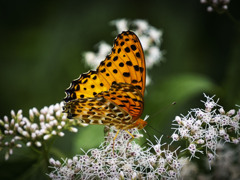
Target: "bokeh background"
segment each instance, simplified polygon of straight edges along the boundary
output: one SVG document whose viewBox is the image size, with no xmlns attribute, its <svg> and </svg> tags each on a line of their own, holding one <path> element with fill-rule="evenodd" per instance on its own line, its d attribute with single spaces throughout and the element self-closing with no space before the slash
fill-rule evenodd
<svg viewBox="0 0 240 180">
<path fill-rule="evenodd" d="M 28 116 L 28 110 L 33 107 L 41 108 L 62 101 L 65 95 L 64 91 L 69 85 L 71 81 L 90 69 L 84 63 L 82 54 L 87 51 L 93 51 L 95 44 L 102 40 L 112 44 L 115 36 L 112 32 L 116 29 L 108 23 L 117 19 L 124 18 L 132 20 L 139 19 L 145 19 L 153 26 L 163 31 L 162 44 L 161 48 L 164 52 L 164 61 L 153 67 L 149 73 L 152 79 L 152 84 L 146 88 L 145 107 L 142 118 L 147 114 L 151 116 L 148 120 L 149 126 L 145 127 L 149 134 L 147 138 L 153 139 L 154 134 L 160 137 L 162 133 L 167 136 L 172 134 L 171 123 L 175 116 L 181 114 L 186 114 L 190 108 L 203 107 L 201 101 L 204 92 L 210 96 L 215 95 L 220 99 L 219 103 L 227 110 L 240 103 L 240 26 L 227 15 L 207 12 L 206 7 L 197 0 L 191 0 L 172 1 L 166 0 L 130 1 L 126 0 L 116 1 L 65 1 L 61 0 L 55 1 L 13 1 L 0 0 L 0 81 L 1 85 L 0 92 L 0 118 L 9 114 L 12 109 L 16 111 L 21 108 L 25 115 Z M 4 162 L 4 154 L 0 153 L 0 179 L 46 179 L 46 167 L 40 165 L 37 154 L 26 148 L 16 151 L 9 161 Z M 80 128 L 77 134 L 66 132 L 66 136 L 56 139 L 53 145 L 57 152 L 64 157 L 71 157 L 80 152 L 80 148 L 86 149 L 98 146 L 103 139 L 103 126 L 89 126 L 84 128 Z M 229 6 L 229 11 L 233 17 L 240 20 L 240 1 L 232 0 Z M 178 103 L 172 107 L 171 102 Z M 154 127 L 157 131 L 153 130 L 150 126 Z"/>
</svg>

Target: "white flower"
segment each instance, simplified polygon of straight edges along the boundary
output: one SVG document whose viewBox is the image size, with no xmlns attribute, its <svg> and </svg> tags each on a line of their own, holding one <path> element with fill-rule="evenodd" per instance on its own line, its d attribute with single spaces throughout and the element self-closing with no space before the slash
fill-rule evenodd
<svg viewBox="0 0 240 180">
<path fill-rule="evenodd" d="M 209 1 L 205 0 L 201 0 L 199 1 L 203 4 L 206 4 L 207 6 L 207 10 L 208 12 L 212 12 L 214 11 L 221 14 L 222 13 L 223 13 L 228 10 L 228 5 L 230 2 L 230 0 L 207 0 Z"/>
<path fill-rule="evenodd" d="M 49 162 L 51 165 L 55 165 L 55 161 L 52 157 L 51 159 L 50 157 Z"/>
<path fill-rule="evenodd" d="M 174 141 L 178 141 L 179 139 L 179 135 L 175 133 L 173 134 L 171 135 L 173 136 L 171 136 L 173 140 Z"/>
<path fill-rule="evenodd" d="M 189 146 L 181 151 L 182 152 L 188 150 L 192 155 L 190 159 L 193 157 L 198 158 L 196 153 L 203 153 L 202 149 L 206 148 L 205 149 L 205 154 L 209 153 L 209 163 L 215 158 L 211 157 L 216 155 L 217 145 L 221 142 L 228 142 L 237 143 L 236 137 L 239 137 L 240 133 L 239 128 L 239 114 L 237 114 L 235 110 L 231 110 L 226 113 L 221 106 L 217 104 L 218 100 L 215 102 L 212 97 L 210 97 L 204 94 L 206 101 L 202 101 L 205 107 L 204 109 L 198 109 L 200 108 L 193 109 L 185 116 L 180 117 L 176 116 L 173 122 L 179 123 L 173 125 L 178 126 L 173 133 L 172 138 L 179 136 L 179 140 L 185 138 L 189 142 Z"/>
<path fill-rule="evenodd" d="M 182 166 L 178 161 L 176 154 L 177 150 L 172 152 L 169 150 L 165 150 L 161 147 L 165 144 L 161 144 L 161 137 L 160 139 L 156 137 L 156 144 L 150 141 L 149 140 L 150 148 L 148 149 L 143 149 L 137 144 L 133 141 L 129 142 L 130 137 L 125 131 L 121 131 L 118 136 L 115 140 L 115 149 L 113 154 L 112 139 L 116 134 L 107 133 L 109 136 L 105 138 L 108 141 L 102 143 L 99 147 L 95 149 L 91 149 L 83 155 L 77 155 L 72 158 L 74 159 L 66 159 L 61 166 L 52 164 L 53 168 L 55 169 L 49 176 L 53 179 L 57 179 L 61 177 L 64 179 L 70 179 L 77 176 L 80 178 L 88 177 L 88 179 L 94 179 L 98 178 L 102 179 L 132 179 L 130 178 L 137 179 L 143 177 L 152 177 L 153 179 L 157 179 L 161 177 L 169 178 L 173 176 L 175 178 L 179 176 L 180 170 Z M 129 131 L 133 134 L 140 137 L 138 131 L 136 129 Z M 115 132 L 115 128 L 111 126 L 110 130 Z M 156 153 L 150 152 L 153 148 Z M 159 152 L 161 152 L 161 156 L 159 156 Z M 172 172 L 169 174 L 170 169 Z"/>
<path fill-rule="evenodd" d="M 180 123 L 182 122 L 180 117 L 178 115 L 177 117 L 176 115 L 175 120 L 178 124 L 182 124 Z"/>
<path fill-rule="evenodd" d="M 151 39 L 148 38 L 150 37 L 146 35 L 142 35 L 140 36 L 139 37 L 140 41 L 142 46 L 144 50 L 147 50 L 151 45 Z"/>
<path fill-rule="evenodd" d="M 115 25 L 117 30 L 117 33 L 122 33 L 120 32 L 125 31 L 129 29 L 128 26 L 128 21 L 125 19 L 121 19 L 112 21 L 111 22 L 110 24 L 112 25 Z"/>
<path fill-rule="evenodd" d="M 203 153 L 203 152 L 198 150 L 196 144 L 191 143 L 188 147 L 187 149 L 188 149 L 192 156 L 191 157 L 194 157 L 199 158 L 195 155 L 196 153 L 197 152 Z M 191 159 L 192 158 L 190 158 L 190 159 Z"/>
<path fill-rule="evenodd" d="M 48 134 L 44 136 L 43 137 L 44 140 L 48 140 L 51 136 L 52 135 Z"/>
<path fill-rule="evenodd" d="M 156 43 L 158 46 L 160 44 L 162 35 L 162 31 L 159 30 L 153 27 L 149 29 L 149 34 L 150 36 Z"/>
<path fill-rule="evenodd" d="M 59 132 L 58 134 L 61 138 L 62 137 L 65 135 L 63 132 Z"/>
<path fill-rule="evenodd" d="M 235 114 L 236 113 L 235 109 L 233 109 L 229 111 L 226 113 L 228 116 L 231 116 Z"/>
<path fill-rule="evenodd" d="M 77 133 L 78 131 L 78 129 L 74 127 L 70 127 L 69 130 L 72 132 Z"/>
<path fill-rule="evenodd" d="M 105 58 L 106 54 L 108 54 L 110 52 L 111 48 L 111 46 L 104 42 L 101 42 L 99 45 L 99 50 L 98 54 L 101 58 L 101 56 Z M 102 58 L 101 60 L 103 60 Z"/>
<path fill-rule="evenodd" d="M 36 141 L 35 144 L 37 147 L 41 147 L 42 145 L 43 144 L 39 141 Z"/>
<path fill-rule="evenodd" d="M 29 112 L 29 117 L 32 121 L 34 118 L 34 114 L 32 109 L 30 109 Z"/>
<path fill-rule="evenodd" d="M 11 114 L 12 118 L 15 118 L 16 117 L 15 112 L 14 110 L 11 110 Z"/>
<path fill-rule="evenodd" d="M 162 57 L 162 56 L 161 52 L 157 46 L 153 46 L 149 48 L 149 51 L 146 57 L 146 65 L 148 68 L 152 68 L 153 66 L 154 64 L 155 66 L 156 62 L 159 62 Z"/>
<path fill-rule="evenodd" d="M 86 62 L 90 67 L 95 68 L 98 66 L 101 61 L 105 59 L 106 55 L 110 53 L 111 47 L 111 46 L 104 42 L 102 42 L 98 44 L 98 52 L 96 54 L 92 52 L 88 52 L 84 53 L 84 57 Z"/>
<path fill-rule="evenodd" d="M 143 32 L 148 30 L 149 26 L 148 22 L 144 20 L 140 19 L 136 20 L 134 20 L 133 23 L 137 28 L 138 31 Z"/>
<path fill-rule="evenodd" d="M 64 136 L 63 130 L 68 130 L 72 132 L 77 132 L 77 129 L 71 126 L 75 125 L 75 121 L 67 119 L 65 114 L 61 113 L 62 109 L 63 103 L 57 103 L 54 105 L 46 106 L 39 111 L 35 108 L 29 109 L 29 117 L 24 117 L 22 110 L 18 110 L 16 114 L 12 109 L 11 114 L 11 120 L 6 116 L 3 117 L 3 120 L 0 120 L 0 124 L 4 127 L 3 133 L 0 137 L 0 148 L 6 148 L 7 152 L 6 157 L 9 157 L 9 155 L 12 155 L 13 149 L 14 147 L 21 148 L 22 146 L 20 142 L 24 144 L 28 147 L 34 145 L 39 148 L 43 146 L 44 143 L 41 141 L 46 141 L 53 137 L 51 135 L 57 135 L 61 137 Z"/>
</svg>

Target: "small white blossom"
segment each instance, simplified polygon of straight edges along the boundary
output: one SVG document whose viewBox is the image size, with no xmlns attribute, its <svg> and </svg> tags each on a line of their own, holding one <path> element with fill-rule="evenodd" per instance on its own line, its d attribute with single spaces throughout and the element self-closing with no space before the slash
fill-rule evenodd
<svg viewBox="0 0 240 180">
<path fill-rule="evenodd" d="M 121 171 L 119 174 L 119 178 L 122 179 L 124 179 L 124 173 Z"/>
<path fill-rule="evenodd" d="M 158 47 L 156 46 L 152 46 L 154 47 L 150 47 L 149 50 L 148 55 L 147 53 L 146 59 L 148 59 L 147 68 L 152 68 L 156 63 L 156 62 L 160 61 L 160 60 L 162 57 L 162 53 L 160 52 Z"/>
<path fill-rule="evenodd" d="M 239 144 L 240 139 L 234 138 L 232 138 L 232 142 L 235 144 Z"/>
<path fill-rule="evenodd" d="M 171 136 L 173 140 L 174 141 L 178 141 L 179 139 L 179 135 L 174 133 L 175 134 L 171 134 L 173 135 Z"/>
<path fill-rule="evenodd" d="M 22 131 L 22 135 L 28 138 L 30 137 L 29 133 L 26 131 Z"/>
<path fill-rule="evenodd" d="M 10 110 L 12 111 L 10 112 L 13 119 L 14 118 L 16 117 L 15 111 L 14 110 Z"/>
<path fill-rule="evenodd" d="M 56 113 L 56 117 L 59 118 L 61 117 L 62 113 L 62 111 L 61 110 L 57 110 Z M 55 109 L 56 109 L 56 108 L 55 107 Z"/>
<path fill-rule="evenodd" d="M 43 137 L 44 140 L 48 140 L 51 136 L 52 135 L 48 134 L 44 136 Z"/>
<path fill-rule="evenodd" d="M 182 122 L 180 117 L 178 115 L 177 117 L 176 115 L 175 120 L 178 124 L 182 124 L 180 123 Z"/>
<path fill-rule="evenodd" d="M 148 22 L 144 20 L 140 19 L 138 20 L 134 20 L 133 24 L 137 27 L 138 31 L 143 32 L 148 30 L 149 26 Z"/>
<path fill-rule="evenodd" d="M 31 137 L 34 141 L 37 135 L 36 134 L 36 133 L 32 133 L 31 136 Z"/>
<path fill-rule="evenodd" d="M 38 141 L 36 141 L 35 144 L 37 147 L 41 147 L 42 145 L 42 143 Z"/>
<path fill-rule="evenodd" d="M 100 42 L 102 43 L 99 43 L 98 48 L 98 52 L 96 54 L 92 52 L 88 52 L 84 53 L 84 57 L 86 61 L 87 64 L 93 68 L 96 68 L 102 60 L 104 60 L 106 56 L 110 51 L 111 50 L 111 46 L 104 42 Z"/>
<path fill-rule="evenodd" d="M 21 148 L 23 146 L 20 144 L 16 144 L 17 149 L 18 148 Z"/>
<path fill-rule="evenodd" d="M 236 113 L 235 109 L 233 109 L 229 111 L 226 113 L 226 115 L 231 116 L 235 114 Z"/>
<path fill-rule="evenodd" d="M 155 43 L 159 45 L 161 41 L 162 33 L 163 32 L 153 27 L 149 29 L 149 33 L 150 37 L 155 41 L 153 42 L 157 42 Z"/>
<path fill-rule="evenodd" d="M 73 132 L 77 133 L 78 131 L 78 129 L 74 127 L 70 127 L 69 129 L 72 133 Z"/>
<path fill-rule="evenodd" d="M 188 146 L 187 150 L 188 148 L 188 150 L 191 154 L 190 160 L 192 157 L 199 158 L 196 156 L 196 152 L 199 152 L 203 154 L 203 152 L 197 149 L 197 148 L 196 144 L 192 143 Z"/>
<path fill-rule="evenodd" d="M 208 12 L 212 12 L 214 11 L 220 14 L 226 12 L 228 9 L 228 5 L 230 2 L 230 0 L 200 0 L 200 3 L 208 5 L 207 6 L 207 10 Z"/>
<path fill-rule="evenodd" d="M 32 108 L 34 114 L 37 116 L 39 116 L 39 112 L 37 108 L 35 107 Z"/>
<path fill-rule="evenodd" d="M 8 160 L 9 158 L 9 153 L 7 153 L 9 152 L 5 153 L 5 160 Z"/>
<path fill-rule="evenodd" d="M 120 32 L 125 31 L 129 29 L 128 25 L 128 21 L 125 19 L 121 19 L 117 20 L 111 21 L 110 25 L 111 23 L 111 25 L 115 25 L 117 30 L 117 33 L 122 33 Z"/>
<path fill-rule="evenodd" d="M 3 118 L 5 123 L 8 123 L 8 117 L 7 116 L 3 116 L 5 117 Z"/>
<path fill-rule="evenodd" d="M 132 180 L 136 180 L 137 179 L 137 175 L 136 172 L 134 172 L 131 178 Z"/>
<path fill-rule="evenodd" d="M 65 135 L 63 132 L 59 132 L 58 135 L 62 137 Z"/>
<path fill-rule="evenodd" d="M 30 109 L 29 112 L 29 117 L 32 121 L 34 118 L 34 114 L 32 109 Z"/>
<path fill-rule="evenodd" d="M 55 165 L 55 161 L 52 157 L 51 159 L 50 157 L 49 162 L 51 165 Z"/>
<path fill-rule="evenodd" d="M 61 166 L 61 162 L 57 160 L 56 162 L 55 160 L 55 164 L 58 168 L 59 167 Z"/>
<path fill-rule="evenodd" d="M 202 139 L 199 139 L 195 142 L 198 144 L 204 144 L 206 142 Z"/>
<path fill-rule="evenodd" d="M 225 112 L 222 106 L 218 111 L 221 113 L 219 114 L 225 114 Z"/>
</svg>

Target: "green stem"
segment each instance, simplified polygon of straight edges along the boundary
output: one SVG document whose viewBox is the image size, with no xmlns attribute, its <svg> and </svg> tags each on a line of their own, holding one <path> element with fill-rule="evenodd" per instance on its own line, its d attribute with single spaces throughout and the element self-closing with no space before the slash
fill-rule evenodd
<svg viewBox="0 0 240 180">
<path fill-rule="evenodd" d="M 234 17 L 232 15 L 229 11 L 226 11 L 225 13 L 231 21 L 239 27 L 240 27 L 240 22 Z"/>
<path fill-rule="evenodd" d="M 46 145 L 44 142 L 43 149 L 43 155 L 45 163 L 47 167 L 49 166 L 49 147 L 48 149 Z M 49 174 L 49 169 L 48 167 L 47 170 Z"/>
<path fill-rule="evenodd" d="M 60 151 L 59 149 L 55 148 L 51 148 L 50 150 L 51 154 L 52 154 L 58 158 L 60 159 L 61 158 L 66 158 L 65 154 Z"/>
</svg>

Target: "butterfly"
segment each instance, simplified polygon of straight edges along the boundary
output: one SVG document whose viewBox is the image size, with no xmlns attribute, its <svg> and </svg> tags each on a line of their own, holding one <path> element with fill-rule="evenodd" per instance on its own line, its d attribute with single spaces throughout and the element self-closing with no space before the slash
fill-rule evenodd
<svg viewBox="0 0 240 180">
<path fill-rule="evenodd" d="M 144 95 L 146 79 L 146 70 L 144 54 L 142 46 L 136 34 L 130 31 L 124 31 L 118 35 L 114 41 L 114 43 L 111 54 L 107 55 L 105 59 L 100 64 L 96 70 L 91 70 L 86 73 L 81 74 L 79 78 L 72 81 L 69 88 L 65 89 L 66 97 L 64 98 L 65 104 L 63 108 L 63 112 L 67 113 L 69 120 L 73 118 L 78 120 L 82 123 L 89 124 L 101 124 L 111 126 L 115 126 L 118 130 L 114 140 L 116 139 L 117 135 L 120 130 L 126 130 L 134 139 L 134 136 L 127 130 L 134 128 L 143 129 L 146 125 L 148 123 L 140 118 L 144 107 Z"/>
</svg>

